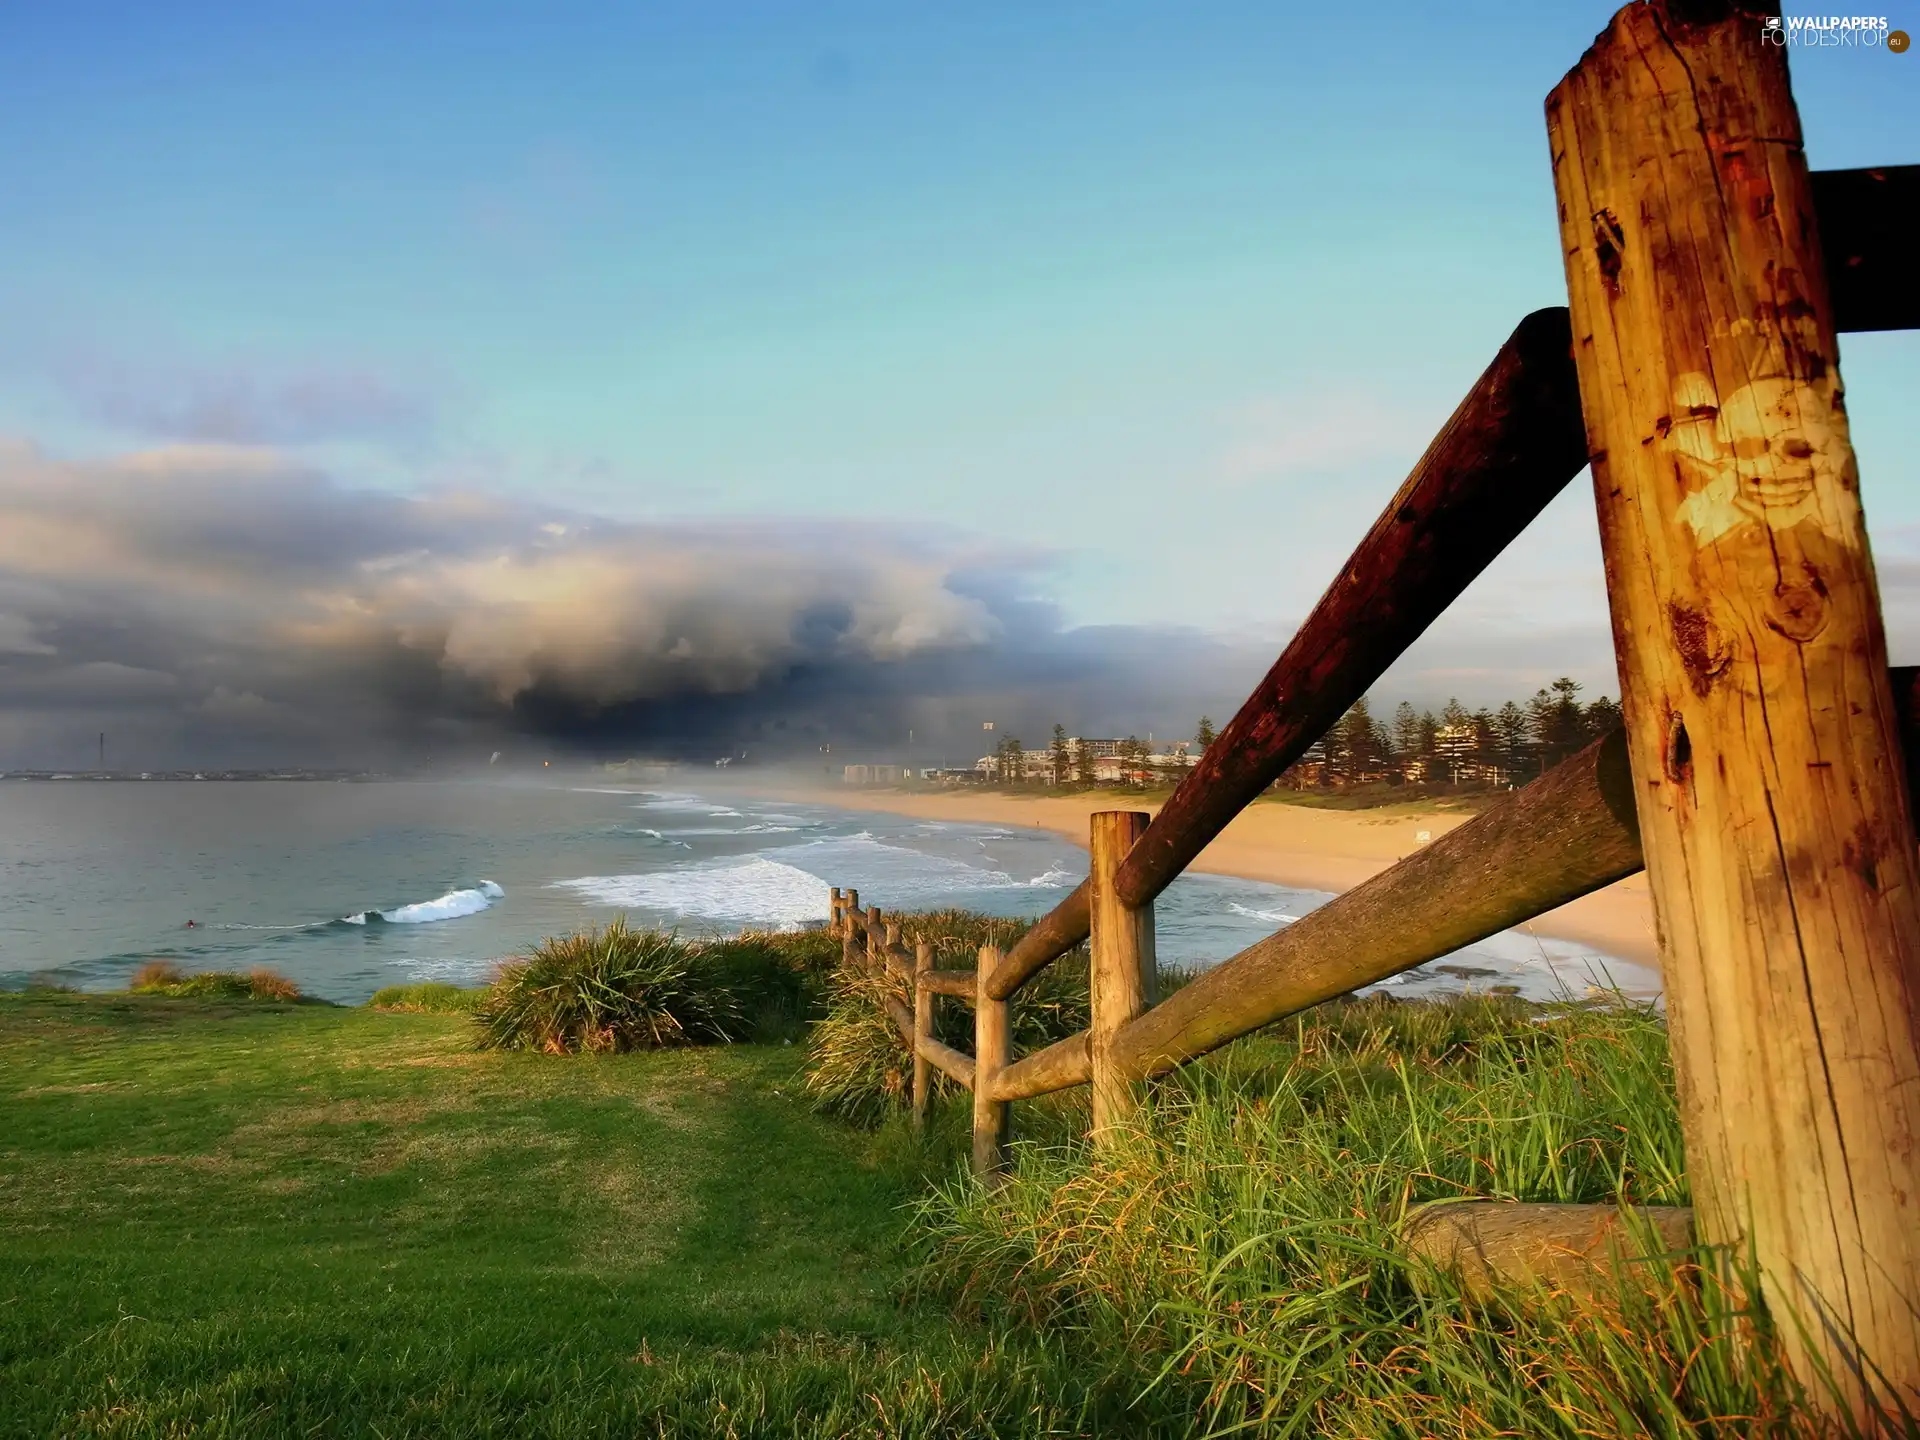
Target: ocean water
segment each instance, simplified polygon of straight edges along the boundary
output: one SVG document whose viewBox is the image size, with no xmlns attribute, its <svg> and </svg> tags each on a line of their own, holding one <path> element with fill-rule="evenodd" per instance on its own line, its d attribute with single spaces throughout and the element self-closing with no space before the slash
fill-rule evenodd
<svg viewBox="0 0 1920 1440">
<path fill-rule="evenodd" d="M 357 1003 L 384 985 L 431 979 L 477 984 L 502 960 L 547 936 L 617 917 L 698 937 L 753 927 L 797 927 L 825 920 L 830 885 L 853 886 L 887 912 L 957 906 L 1018 918 L 1044 914 L 1086 875 L 1085 852 L 1041 830 L 933 822 L 713 791 L 653 789 L 585 780 L 544 784 L 505 782 L 0 782 L 0 987 L 36 980 L 115 989 L 145 960 L 168 957 L 186 969 L 273 967 L 321 998 Z M 1584 993 L 1596 983 L 1644 996 L 1657 990 L 1657 976 L 1578 944 L 1509 931 L 1381 986 L 1401 996 L 1512 983 L 1534 997 Z M 1215 963 L 1326 901 L 1326 894 L 1222 877 L 1185 875 L 1159 900 L 1155 917 L 1161 959 L 1194 967 Z"/>
</svg>

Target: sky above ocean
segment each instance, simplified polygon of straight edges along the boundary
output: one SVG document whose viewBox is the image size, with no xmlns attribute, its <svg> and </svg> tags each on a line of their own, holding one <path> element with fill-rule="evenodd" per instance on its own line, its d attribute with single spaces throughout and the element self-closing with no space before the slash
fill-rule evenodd
<svg viewBox="0 0 1920 1440">
<path fill-rule="evenodd" d="M 992 698 L 1198 652 L 1165 714 L 1091 679 L 1052 706 L 1072 728 L 1162 730 L 1243 694 L 1517 319 L 1564 298 L 1541 102 L 1612 12 L 1607 3 L 1164 6 L 107 4 L 67 0 L 0 9 L 0 508 L 21 540 L 0 554 L 0 764 L 75 764 L 60 747 L 105 727 L 135 738 L 152 764 L 184 755 L 327 758 L 303 730 L 330 655 L 398 652 L 431 635 L 434 665 L 472 692 L 388 725 L 420 684 L 398 669 L 326 725 L 416 748 L 435 724 L 450 747 L 556 676 L 552 723 L 522 704 L 513 725 L 566 739 L 607 707 L 746 693 L 828 664 L 994 653 L 945 711 L 892 709 L 883 727 L 972 726 Z M 1392 697 L 1504 699 L 1568 671 L 1597 692 L 1614 688 L 1591 500 L 1577 482 L 1383 684 Z M 1920 459 L 1902 436 L 1920 380 L 1920 336 L 1849 336 L 1842 360 L 1896 659 L 1920 660 Z M 1920 129 L 1920 59 L 1877 51 L 1796 50 L 1791 67 L 1814 166 L 1913 162 Z M 676 617 L 725 605 L 697 576 L 644 589 L 592 576 L 611 553 L 658 576 L 691 550 L 709 574 L 773 575 L 745 609 L 780 618 L 766 636 L 732 615 L 710 635 Z M 556 630 L 581 630 L 559 590 L 645 622 L 553 662 Z M 489 580 L 497 549 L 592 544 L 614 546 L 557 578 L 530 561 Z M 640 652 L 667 678 L 603 682 Z M 676 734 L 718 722 L 693 703 Z M 384 638 L 346 633 L 365 612 Z"/>
</svg>

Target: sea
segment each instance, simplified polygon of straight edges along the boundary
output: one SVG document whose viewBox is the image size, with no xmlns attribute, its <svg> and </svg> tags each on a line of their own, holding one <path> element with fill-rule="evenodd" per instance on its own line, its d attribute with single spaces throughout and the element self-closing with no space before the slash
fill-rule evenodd
<svg viewBox="0 0 1920 1440">
<path fill-rule="evenodd" d="M 830 886 L 851 886 L 888 913 L 954 906 L 1010 917 L 1038 917 L 1085 878 L 1085 851 L 1041 829 L 940 822 L 754 796 L 739 788 L 613 784 L 592 776 L 570 780 L 300 781 L 0 781 L 0 989 L 51 983 L 86 989 L 120 989 L 143 962 L 167 958 L 187 970 L 272 968 L 322 999 L 357 1004 L 384 986 L 430 980 L 476 985 L 542 938 L 619 918 L 697 939 L 753 928 L 797 929 L 825 922 Z M 1658 974 L 1580 944 L 1510 930 L 1373 988 L 1405 996 L 1508 987 L 1535 999 L 1582 997 L 1600 988 L 1648 999 L 1658 993 Z M 1161 961 L 1198 969 L 1217 963 L 1329 900 L 1323 892 L 1189 873 L 1156 902 L 1156 935 Z"/>
</svg>

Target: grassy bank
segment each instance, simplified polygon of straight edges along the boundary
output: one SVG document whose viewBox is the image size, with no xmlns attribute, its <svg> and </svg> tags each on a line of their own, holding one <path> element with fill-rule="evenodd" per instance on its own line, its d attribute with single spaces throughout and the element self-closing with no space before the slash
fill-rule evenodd
<svg viewBox="0 0 1920 1440">
<path fill-rule="evenodd" d="M 1099 1153 L 1088 1147 L 1084 1090 L 1018 1106 L 1015 1174 L 992 1192 L 967 1177 L 968 1097 L 949 1090 L 922 1139 L 904 1126 L 902 1058 L 868 979 L 834 974 L 829 940 L 761 938 L 699 961 L 745 1019 L 753 984 L 795 987 L 748 1029 L 802 1041 L 647 1047 L 629 1019 L 678 1002 L 690 972 L 648 940 L 607 950 L 605 932 L 482 994 L 429 985 L 385 991 L 363 1010 L 284 1002 L 263 985 L 194 994 L 0 997 L 0 1435 L 1203 1435 L 1674 1437 L 1821 1434 L 1727 1257 L 1692 1252 L 1643 1269 L 1600 1305 L 1534 1292 L 1472 1302 L 1403 1255 L 1395 1230 L 1411 1204 L 1462 1197 L 1673 1204 L 1688 1198 L 1663 1025 L 1647 1012 L 1583 1006 L 1546 1013 L 1504 1000 L 1334 1004 L 1241 1042 L 1156 1087 L 1138 1123 Z M 1084 1026 L 1084 956 L 1074 954 L 1028 996 L 1023 1046 Z M 577 960 L 565 1012 L 543 1007 L 509 1049 L 480 1050 L 511 983 L 552 995 L 564 953 Z M 951 913 L 907 919 L 954 966 L 1008 923 Z M 947 1006 L 951 1037 L 964 1044 L 965 1007 Z"/>
<path fill-rule="evenodd" d="M 848 1130 L 796 1102 L 800 1047 L 743 1045 L 575 1057 L 474 1052 L 468 1017 L 214 999 L 45 994 L 0 996 L 0 1434 L 29 1435 L 943 1435 L 1110 1430 L 1129 1396 L 1071 1373 L 1045 1345 L 1008 1346 L 938 1307 L 899 1303 L 905 1166 L 887 1164 L 887 1139 Z"/>
</svg>

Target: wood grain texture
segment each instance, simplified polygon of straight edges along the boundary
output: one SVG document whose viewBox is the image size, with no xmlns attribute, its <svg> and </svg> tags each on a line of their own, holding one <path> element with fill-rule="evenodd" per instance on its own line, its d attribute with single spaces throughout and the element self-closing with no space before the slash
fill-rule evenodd
<svg viewBox="0 0 1920 1440">
<path fill-rule="evenodd" d="M 1091 1082 L 1092 1072 L 1088 1032 L 1083 1031 L 1024 1057 L 1000 1072 L 993 1085 L 993 1098 L 1008 1101 L 1031 1098 Z"/>
<path fill-rule="evenodd" d="M 1847 1375 L 1850 1333 L 1910 1406 L 1920 1404 L 1920 871 L 1897 745 L 1881 623 L 1840 379 L 1834 324 L 1784 49 L 1755 42 L 1760 16 L 1721 4 L 1709 20 L 1660 2 L 1625 8 L 1547 101 L 1547 121 L 1610 600 L 1699 1226 L 1711 1241 L 1752 1241 L 1770 1302 L 1801 1314 L 1820 1353 L 1795 1356 L 1807 1377 L 1818 1360 Z M 1852 1393 L 1856 1412 L 1874 1402 L 1865 1386 Z"/>
<path fill-rule="evenodd" d="M 970 1003 L 974 1000 L 978 986 L 976 973 L 972 971 L 931 969 L 916 977 L 916 981 L 932 993 L 960 998 Z"/>
<path fill-rule="evenodd" d="M 916 944 L 913 995 L 913 1017 L 912 1122 L 915 1130 L 924 1130 L 931 1101 L 931 1077 L 924 1045 L 933 1040 L 938 996 L 925 982 L 933 972 L 933 949 L 930 943 L 921 941 Z"/>
<path fill-rule="evenodd" d="M 1121 1029 L 1147 1011 L 1153 1001 L 1157 970 L 1152 900 L 1136 908 L 1122 901 L 1115 880 L 1125 859 L 1146 832 L 1152 817 L 1144 811 L 1102 811 L 1090 815 L 1090 1014 L 1089 1037 L 1092 1091 L 1092 1135 L 1096 1146 L 1109 1126 L 1131 1114 L 1138 1104 L 1134 1083 L 1115 1063 L 1112 1044 Z"/>
<path fill-rule="evenodd" d="M 1011 948 L 988 984 L 989 993 L 999 999 L 1008 998 L 1035 975 L 1088 937 L 1090 921 L 1087 885 L 1084 881 L 1049 912 L 1034 923 Z"/>
<path fill-rule="evenodd" d="M 917 1057 L 923 1059 L 953 1080 L 971 1090 L 975 1083 L 975 1063 L 973 1058 L 931 1037 L 926 1037 L 917 1042 Z"/>
<path fill-rule="evenodd" d="M 1001 1177 L 1006 1169 L 1010 1111 L 1007 1103 L 993 1098 L 993 1089 L 999 1073 L 1007 1066 L 1011 1051 L 1011 1028 L 1008 1002 L 990 997 L 984 984 L 1003 958 L 997 947 L 985 946 L 978 953 L 975 1016 L 975 1043 L 973 1095 L 973 1167 L 976 1175 L 991 1183 Z"/>
<path fill-rule="evenodd" d="M 906 1003 L 893 996 L 887 996 L 884 1002 L 886 1012 L 900 1036 L 902 1043 L 911 1051 L 915 1041 L 915 1029 L 913 1015 Z"/>
<path fill-rule="evenodd" d="M 1692 1211 L 1686 1207 L 1634 1207 L 1629 1211 L 1610 1204 L 1541 1204 L 1488 1200 L 1438 1202 L 1415 1207 L 1400 1228 L 1404 1248 L 1455 1275 L 1470 1296 L 1492 1298 L 1497 1284 L 1525 1292 L 1533 1286 L 1604 1301 L 1614 1273 L 1639 1261 L 1683 1251 L 1692 1241 Z"/>
</svg>

